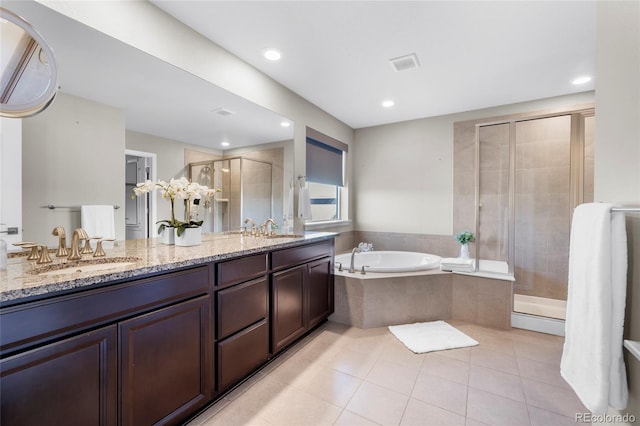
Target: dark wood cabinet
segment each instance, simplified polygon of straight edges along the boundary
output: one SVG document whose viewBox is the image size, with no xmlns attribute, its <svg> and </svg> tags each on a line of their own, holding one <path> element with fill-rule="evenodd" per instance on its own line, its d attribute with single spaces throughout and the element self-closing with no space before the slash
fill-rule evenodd
<svg viewBox="0 0 640 426">
<path fill-rule="evenodd" d="M 269 304 L 268 253 L 263 253 L 222 262 L 217 265 L 216 317 L 217 389 L 218 393 L 222 393 L 238 383 L 262 365 L 269 359 L 269 329 Z"/>
<path fill-rule="evenodd" d="M 117 425 L 117 381 L 116 326 L 109 326 L 101 329 L 69 338 L 18 354 L 0 361 L 0 394 L 2 398 L 0 417 L 3 425 Z"/>
<path fill-rule="evenodd" d="M 217 326 L 217 339 L 222 340 L 243 329 L 264 319 L 268 318 L 268 299 L 269 290 L 267 276 L 254 280 L 218 291 L 216 296 L 218 317 L 216 322 Z"/>
<path fill-rule="evenodd" d="M 305 279 L 307 267 L 306 265 L 299 266 L 272 274 L 272 301 L 273 308 L 272 331 L 272 350 L 274 354 L 278 352 L 303 334 L 304 334 L 307 328 L 307 323 L 305 319 Z"/>
<path fill-rule="evenodd" d="M 326 319 L 334 312 L 334 297 L 333 276 L 332 272 L 333 266 L 333 258 L 324 258 L 308 264 L 308 280 L 307 291 L 308 297 L 307 324 L 307 328 L 312 328 Z"/>
<path fill-rule="evenodd" d="M 264 365 L 269 359 L 326 319 L 333 311 L 333 238 L 226 259 L 215 263 L 205 263 L 185 269 L 114 282 L 38 300 L 2 306 L 0 312 L 0 419 L 3 425 L 132 425 L 181 424 Z"/>
<path fill-rule="evenodd" d="M 213 363 L 213 344 L 209 268 L 205 266 L 165 274 L 3 309 L 0 316 L 1 346 L 4 355 L 0 363 L 0 413 L 3 425 L 130 425 L 179 424 L 212 399 L 214 386 Z"/>
<path fill-rule="evenodd" d="M 239 382 L 267 361 L 269 356 L 269 324 L 266 318 L 222 341 L 217 344 L 219 365 L 218 372 L 218 382 L 220 391 L 224 391 L 230 388 Z"/>
<path fill-rule="evenodd" d="M 332 240 L 297 248 L 275 251 L 272 255 L 272 266 L 276 271 L 272 273 L 271 281 L 272 285 L 272 354 L 279 352 L 324 320 L 333 312 L 333 273 L 332 275 L 334 247 Z M 277 268 L 286 268 L 281 270 Z"/>
<path fill-rule="evenodd" d="M 121 372 L 120 377 L 121 412 L 121 425 L 177 424 L 189 414 L 206 404 L 212 397 L 212 349 L 208 343 L 211 330 L 210 301 L 208 295 L 185 302 L 119 323 Z"/>
</svg>

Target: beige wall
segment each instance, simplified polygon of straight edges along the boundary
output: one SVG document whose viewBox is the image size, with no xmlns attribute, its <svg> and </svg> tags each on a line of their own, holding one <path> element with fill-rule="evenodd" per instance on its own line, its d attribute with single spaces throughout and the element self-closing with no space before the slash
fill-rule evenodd
<svg viewBox="0 0 640 426">
<path fill-rule="evenodd" d="M 455 122 L 527 112 L 594 102 L 594 92 L 586 92 L 577 94 L 466 112 L 359 129 L 355 133 L 353 175 L 354 188 L 357 196 L 354 202 L 355 226 L 356 230 L 443 235 L 453 235 L 453 126 Z"/>
<path fill-rule="evenodd" d="M 598 2 L 597 16 L 596 101 L 596 116 L 594 200 L 604 202 L 619 202 L 640 205 L 640 2 Z M 640 215 L 628 214 L 627 221 L 629 260 L 625 338 L 640 341 Z M 630 394 L 627 411 L 636 416 L 636 422 L 640 417 L 640 361 L 626 352 Z"/>
<path fill-rule="evenodd" d="M 50 108 L 39 114 L 22 120 L 22 193 L 24 240 L 47 244 L 53 247 L 57 246 L 57 238 L 50 234 L 56 225 L 63 225 L 69 234 L 76 228 L 80 227 L 80 215 L 78 210 L 63 209 L 49 210 L 40 206 L 51 204 L 62 206 L 79 206 L 83 204 L 111 204 L 121 206 L 115 211 L 116 239 L 124 239 L 125 171 L 124 153 L 125 145 L 125 117 L 121 110 L 81 98 L 60 93 Z"/>
<path fill-rule="evenodd" d="M 0 238 L 8 243 L 8 251 L 20 251 L 19 247 L 15 247 L 11 244 L 24 241 L 22 234 L 22 168 L 21 164 L 22 148 L 22 125 L 21 120 L 12 118 L 0 117 L 0 231 L 6 231 L 8 227 L 18 227 L 18 234 L 1 234 Z"/>
</svg>

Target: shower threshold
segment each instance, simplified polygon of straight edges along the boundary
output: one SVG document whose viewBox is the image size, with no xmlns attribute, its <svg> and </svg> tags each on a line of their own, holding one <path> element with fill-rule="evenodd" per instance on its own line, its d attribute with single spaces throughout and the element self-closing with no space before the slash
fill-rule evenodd
<svg viewBox="0 0 640 426">
<path fill-rule="evenodd" d="M 513 308 L 514 312 L 537 316 L 564 320 L 566 317 L 566 301 L 564 300 L 553 299 L 527 295 L 515 294 L 514 297 L 514 304 Z"/>
</svg>

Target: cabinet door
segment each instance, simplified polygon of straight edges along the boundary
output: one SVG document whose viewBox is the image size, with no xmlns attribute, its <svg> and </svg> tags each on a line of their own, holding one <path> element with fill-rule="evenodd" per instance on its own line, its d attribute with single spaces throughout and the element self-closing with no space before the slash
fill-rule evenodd
<svg viewBox="0 0 640 426">
<path fill-rule="evenodd" d="M 306 331 L 306 325 L 304 311 L 305 298 L 304 294 L 305 280 L 307 265 L 303 265 L 292 268 L 276 273 L 272 274 L 272 293 L 273 301 L 272 306 L 273 310 L 272 323 L 272 352 L 275 354 Z"/>
<path fill-rule="evenodd" d="M 308 281 L 307 285 L 308 301 L 308 315 L 307 328 L 311 328 L 326 319 L 333 311 L 333 285 L 332 262 L 332 258 L 325 258 L 308 264 Z"/>
<path fill-rule="evenodd" d="M 261 320 L 267 318 L 268 314 L 268 281 L 266 277 L 224 289 L 218 292 L 216 296 L 217 302 L 217 339 L 221 340 Z"/>
<path fill-rule="evenodd" d="M 177 304 L 164 309 L 125 321 L 119 324 L 121 370 L 121 405 L 120 409 L 122 425 L 176 424 L 210 400 L 213 392 L 213 370 L 210 304 L 210 297 L 204 296 L 193 300 Z"/>
<path fill-rule="evenodd" d="M 218 343 L 218 381 L 219 391 L 224 391 L 244 378 L 254 370 L 267 361 L 269 354 L 269 329 L 268 322 L 266 319 Z"/>
<path fill-rule="evenodd" d="M 117 404 L 116 325 L 73 337 L 4 359 L 0 363 L 0 391 L 2 395 L 0 415 L 3 424 L 10 425 L 115 425 L 117 421 Z"/>
</svg>

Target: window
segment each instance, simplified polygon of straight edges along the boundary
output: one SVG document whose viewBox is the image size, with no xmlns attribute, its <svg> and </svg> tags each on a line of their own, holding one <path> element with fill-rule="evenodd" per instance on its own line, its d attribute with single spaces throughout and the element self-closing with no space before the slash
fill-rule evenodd
<svg viewBox="0 0 640 426">
<path fill-rule="evenodd" d="M 322 221 L 337 220 L 340 218 L 339 199 L 339 187 L 335 185 L 331 185 L 319 183 L 309 182 L 309 188 L 311 205 L 312 221 Z"/>
<path fill-rule="evenodd" d="M 348 150 L 348 145 L 312 129 L 307 126 L 306 153 L 306 172 L 310 198 L 312 221 L 314 222 L 347 219 L 340 213 L 344 211 L 341 199 L 344 193 L 345 175 L 345 154 Z"/>
</svg>

